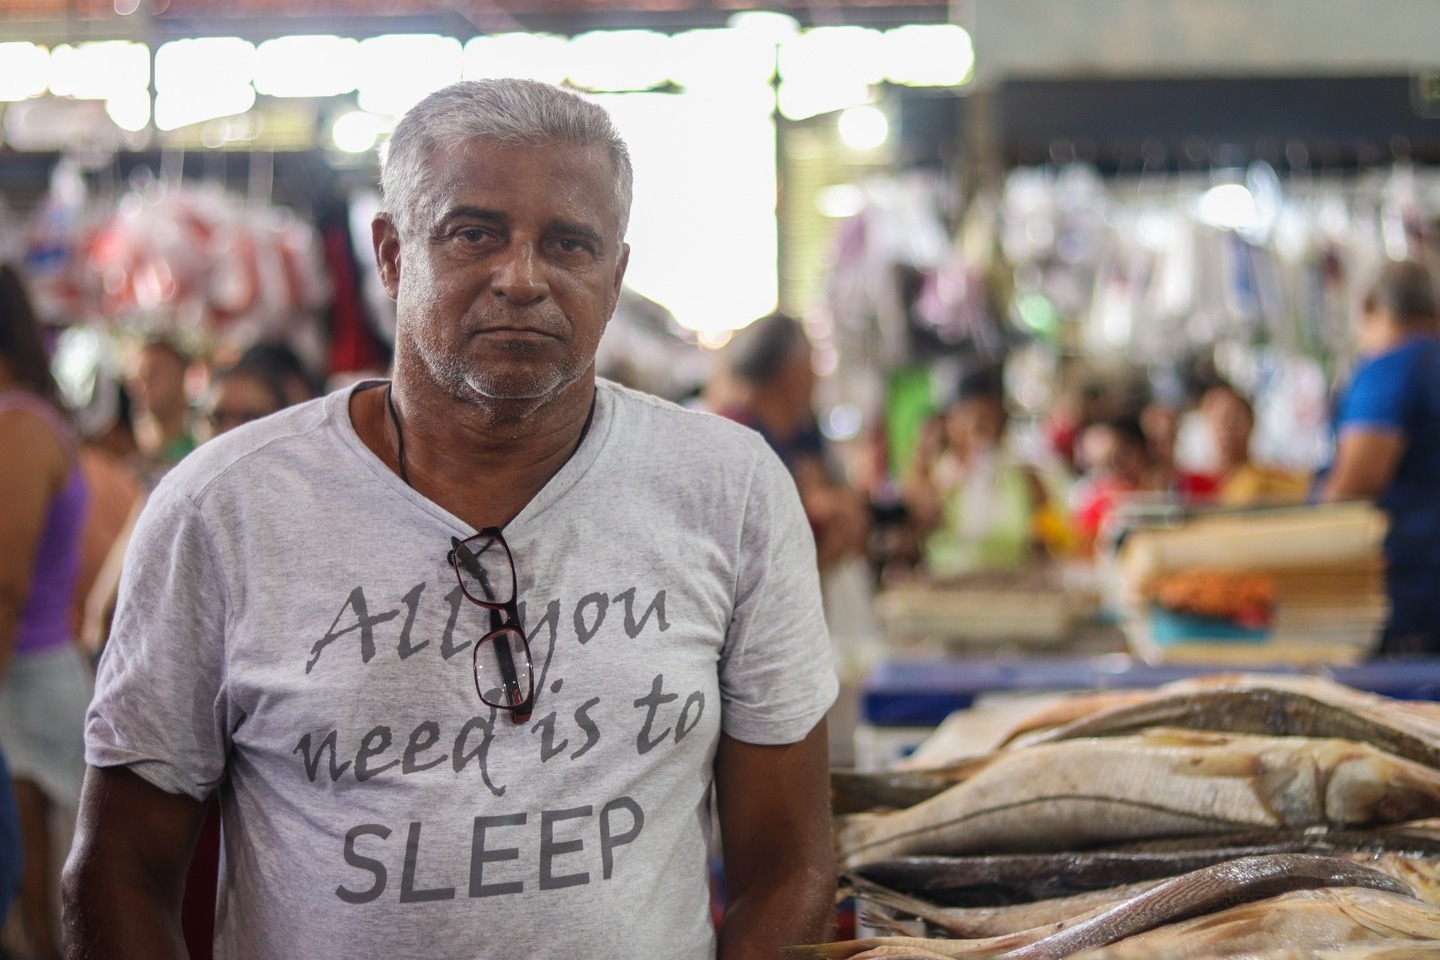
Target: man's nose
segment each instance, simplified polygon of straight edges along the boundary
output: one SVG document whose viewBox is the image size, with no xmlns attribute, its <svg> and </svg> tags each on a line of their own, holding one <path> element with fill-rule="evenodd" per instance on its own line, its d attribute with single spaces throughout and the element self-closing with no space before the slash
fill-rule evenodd
<svg viewBox="0 0 1440 960">
<path fill-rule="evenodd" d="M 497 296 L 501 296 L 517 304 L 529 304 L 545 298 L 548 294 L 548 285 L 543 261 L 533 246 L 526 243 L 514 243 L 495 258 L 492 279 L 492 287 Z"/>
</svg>

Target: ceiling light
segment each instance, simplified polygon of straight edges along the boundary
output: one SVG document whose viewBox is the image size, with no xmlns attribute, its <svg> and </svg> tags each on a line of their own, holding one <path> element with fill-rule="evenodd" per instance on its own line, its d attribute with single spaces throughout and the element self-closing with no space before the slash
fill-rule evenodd
<svg viewBox="0 0 1440 960">
<path fill-rule="evenodd" d="M 128 90 L 148 90 L 150 78 L 150 53 L 147 45 L 126 41 L 105 41 L 58 46 L 51 52 L 49 90 L 56 95 L 82 99 L 106 100 Z"/>
<path fill-rule="evenodd" d="M 331 35 L 298 35 L 281 37 L 263 42 L 257 47 L 254 80 L 257 92 L 268 96 L 304 98 L 338 96 L 352 92 L 357 86 L 359 41 Z"/>
<path fill-rule="evenodd" d="M 462 79 L 462 46 L 455 38 L 429 34 L 393 34 L 361 40 L 359 53 L 358 106 L 369 112 L 398 117 L 429 94 Z"/>
<path fill-rule="evenodd" d="M 511 33 L 471 38 L 463 49 L 462 71 L 464 79 L 473 80 L 510 77 L 538 80 L 554 84 L 561 84 L 567 76 L 566 62 L 569 41 L 561 37 L 545 34 Z"/>
<path fill-rule="evenodd" d="M 50 69 L 50 52 L 44 47 L 26 42 L 0 43 L 0 101 L 19 101 L 43 94 L 48 86 Z"/>
</svg>

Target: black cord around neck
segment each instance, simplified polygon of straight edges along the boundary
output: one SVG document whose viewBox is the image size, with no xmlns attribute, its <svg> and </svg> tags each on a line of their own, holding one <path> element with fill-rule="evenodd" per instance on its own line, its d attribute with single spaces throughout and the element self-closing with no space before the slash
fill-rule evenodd
<svg viewBox="0 0 1440 960">
<path fill-rule="evenodd" d="M 387 383 L 385 398 L 387 410 L 397 436 L 397 457 L 400 477 L 407 486 L 413 487 L 408 477 L 403 431 L 393 399 L 393 380 Z M 598 394 L 598 390 L 596 395 L 592 395 L 592 399 L 585 422 L 573 448 L 557 470 L 563 468 L 575 454 L 583 443 L 592 425 Z"/>
<path fill-rule="evenodd" d="M 393 400 L 393 379 L 387 385 L 385 398 L 388 412 L 397 436 L 397 454 L 400 478 L 408 486 L 412 486 L 409 479 L 406 462 L 404 437 L 399 418 Z"/>
</svg>

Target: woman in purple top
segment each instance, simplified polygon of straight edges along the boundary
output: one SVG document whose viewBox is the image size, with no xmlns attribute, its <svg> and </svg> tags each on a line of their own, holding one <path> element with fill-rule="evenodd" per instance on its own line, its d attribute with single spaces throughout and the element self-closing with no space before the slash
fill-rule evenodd
<svg viewBox="0 0 1440 960">
<path fill-rule="evenodd" d="M 59 960 L 53 921 L 58 889 L 52 889 L 53 862 L 49 828 L 53 814 L 73 814 L 83 776 L 83 723 L 90 692 L 90 673 L 72 636 L 71 612 L 87 493 L 78 465 L 74 438 L 59 401 L 39 323 L 18 275 L 8 265 L 0 265 L 0 470 L 0 638 L 0 746 L 9 762 L 20 824 L 23 867 L 19 888 L 21 913 L 32 956 L 39 960 Z M 0 874 L 0 902 L 7 902 L 15 881 Z M 0 849 L 0 872 L 7 851 Z"/>
</svg>

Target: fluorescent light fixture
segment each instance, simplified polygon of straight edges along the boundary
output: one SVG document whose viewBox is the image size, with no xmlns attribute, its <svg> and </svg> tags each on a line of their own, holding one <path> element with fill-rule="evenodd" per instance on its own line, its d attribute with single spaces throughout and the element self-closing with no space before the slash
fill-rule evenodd
<svg viewBox="0 0 1440 960">
<path fill-rule="evenodd" d="M 672 76 L 669 40 L 665 35 L 650 30 L 610 30 L 585 33 L 573 38 L 569 46 L 569 79 L 576 85 L 587 90 L 612 92 L 649 90 L 667 83 Z"/>
<path fill-rule="evenodd" d="M 372 150 L 380 140 L 392 130 L 395 124 L 394 118 L 360 111 L 354 111 L 337 116 L 332 128 L 332 139 L 337 148 L 348 153 L 360 154 Z"/>
<path fill-rule="evenodd" d="M 127 91 L 148 89 L 150 78 L 150 53 L 147 45 L 126 41 L 104 41 L 58 46 L 51 52 L 49 89 L 53 94 L 80 99 L 108 100 Z"/>
<path fill-rule="evenodd" d="M 759 10 L 747 10 L 732 14 L 727 21 L 727 27 L 737 32 L 744 33 L 775 45 L 797 35 L 800 31 L 800 22 L 792 16 L 780 12 Z"/>
<path fill-rule="evenodd" d="M 192 96 L 202 91 L 228 91 L 233 97 L 238 89 L 249 85 L 254 75 L 256 51 L 254 45 L 240 38 L 228 37 L 177 40 L 163 44 L 155 53 L 155 88 L 158 93 Z"/>
<path fill-rule="evenodd" d="M 261 43 L 256 51 L 254 81 L 257 92 L 268 96 L 302 98 L 339 96 L 356 90 L 360 44 L 357 40 L 330 35 L 296 35 L 276 38 Z"/>
<path fill-rule="evenodd" d="M 361 40 L 359 53 L 360 71 L 357 83 L 359 108 L 368 112 L 398 117 L 430 93 L 461 79 L 462 73 L 462 46 L 455 38 L 429 34 L 391 34 Z"/>
<path fill-rule="evenodd" d="M 44 47 L 26 42 L 0 43 L 0 101 L 20 101 L 43 94 L 48 87 L 50 71 L 50 52 Z"/>
<path fill-rule="evenodd" d="M 845 109 L 838 118 L 838 132 L 842 142 L 852 149 L 859 151 L 870 151 L 882 146 L 889 137 L 889 123 L 884 113 L 877 107 L 870 105 L 862 105 Z"/>
<path fill-rule="evenodd" d="M 171 90 L 157 93 L 155 101 L 155 124 L 158 129 L 166 131 L 222 117 L 248 112 L 254 105 L 256 97 L 254 89 L 248 85 L 213 90 Z"/>
<path fill-rule="evenodd" d="M 471 80 L 508 77 L 538 80 L 554 84 L 561 84 L 567 76 L 568 41 L 564 38 L 546 34 L 511 33 L 471 38 L 463 47 L 462 70 L 464 79 Z"/>
<path fill-rule="evenodd" d="M 944 87 L 960 86 L 968 82 L 973 75 L 974 53 L 971 36 L 963 27 L 954 24 L 934 25 L 915 24 L 892 29 L 883 33 L 882 60 L 886 78 L 894 83 L 911 86 Z"/>
<path fill-rule="evenodd" d="M 689 30 L 675 35 L 670 40 L 673 80 L 687 90 L 702 88 L 731 91 L 742 85 L 768 85 L 776 70 L 776 45 L 762 37 L 741 30 Z"/>
<path fill-rule="evenodd" d="M 878 31 L 863 27 L 846 26 L 815 28 L 788 40 L 780 48 L 779 69 L 782 79 L 816 83 L 832 80 L 841 83 L 877 83 L 884 79 L 884 72 L 880 62 L 884 46 L 883 37 Z"/>
<path fill-rule="evenodd" d="M 105 104 L 106 113 L 115 124 L 123 130 L 130 132 L 138 132 L 146 128 L 151 119 L 151 100 L 148 91 L 134 91 L 108 99 Z"/>
</svg>

